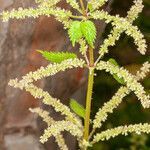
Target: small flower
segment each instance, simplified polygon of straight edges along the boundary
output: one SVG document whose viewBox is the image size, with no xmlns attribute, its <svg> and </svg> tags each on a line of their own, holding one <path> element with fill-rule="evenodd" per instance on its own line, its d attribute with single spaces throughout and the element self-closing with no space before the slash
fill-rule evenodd
<svg viewBox="0 0 150 150">
<path fill-rule="evenodd" d="M 48 76 L 53 75 L 60 71 L 65 71 L 63 70 L 79 67 L 83 67 L 84 63 L 84 61 L 83 60 L 75 59 L 68 59 L 58 64 L 49 64 L 46 68 L 42 67 L 36 71 L 34 72 L 30 72 L 26 75 L 22 77 L 22 80 L 18 81 L 18 79 L 10 80 L 9 84 L 10 86 L 14 86 L 16 88 L 24 89 L 28 92 L 30 92 L 30 94 L 36 98 L 42 99 L 43 103 L 47 105 L 53 106 L 56 111 L 57 112 L 61 112 L 62 115 L 66 115 L 66 119 L 71 121 L 81 127 L 82 126 L 80 120 L 71 112 L 69 108 L 61 103 L 60 100 L 57 99 L 52 97 L 48 92 L 44 91 L 33 84 L 31 83 L 33 82 Z"/>
<path fill-rule="evenodd" d="M 77 136 L 77 137 L 81 138 L 83 133 L 82 130 L 79 129 L 76 125 L 71 122 L 67 121 L 57 121 L 56 123 L 51 125 L 51 126 L 46 129 L 45 129 L 44 133 L 40 138 L 41 143 L 45 143 L 48 139 L 48 138 L 52 136 L 56 136 L 62 132 L 62 131 L 66 131 L 70 132 L 73 136 Z"/>
<path fill-rule="evenodd" d="M 127 85 L 127 87 L 135 93 L 139 100 L 141 100 L 141 102 L 144 108 L 149 108 L 150 106 L 150 99 L 149 95 L 146 95 L 146 91 L 145 93 L 143 86 L 138 82 L 137 81 L 135 78 L 135 77 L 122 67 L 120 68 L 117 66 L 113 65 L 109 62 L 100 61 L 100 63 L 98 63 L 96 69 L 101 70 L 105 70 L 106 72 L 110 72 L 112 74 L 117 74 L 118 76 L 119 77 L 124 79 Z"/>
<path fill-rule="evenodd" d="M 150 124 L 146 123 L 142 124 L 140 124 L 142 123 L 133 125 L 125 126 L 121 126 L 111 129 L 105 130 L 107 131 L 102 131 L 102 132 L 95 135 L 93 141 L 91 143 L 93 144 L 99 141 L 110 140 L 108 139 L 113 138 L 121 134 L 126 136 L 127 135 L 129 134 L 127 133 L 137 133 L 135 134 L 148 133 L 146 134 L 150 133 Z"/>
<path fill-rule="evenodd" d="M 56 121 L 52 118 L 49 116 L 49 112 L 46 111 L 39 108 L 35 108 L 33 109 L 29 109 L 32 113 L 36 113 L 42 118 L 44 122 L 46 122 L 48 126 L 52 126 L 51 125 L 56 123 Z M 58 145 L 61 150 L 68 150 L 67 145 L 66 146 L 65 141 L 62 134 L 61 133 L 57 135 L 56 134 L 55 139 Z"/>
</svg>

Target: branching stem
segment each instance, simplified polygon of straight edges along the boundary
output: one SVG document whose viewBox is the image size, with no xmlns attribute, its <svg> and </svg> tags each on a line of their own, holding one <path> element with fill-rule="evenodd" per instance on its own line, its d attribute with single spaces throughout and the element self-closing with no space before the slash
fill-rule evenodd
<svg viewBox="0 0 150 150">
<path fill-rule="evenodd" d="M 84 126 L 84 139 L 87 140 L 88 140 L 89 135 L 90 119 L 91 106 L 92 94 L 93 89 L 94 77 L 94 61 L 93 48 L 90 47 L 89 50 L 89 64 L 90 62 L 89 66 L 88 81 L 87 93 L 86 102 L 86 112 Z"/>
<path fill-rule="evenodd" d="M 89 136 L 88 140 L 90 140 L 95 132 L 96 130 L 96 128 L 93 128 Z"/>
<path fill-rule="evenodd" d="M 71 18 L 77 19 L 81 20 L 80 19 L 82 20 L 86 18 L 84 16 L 80 16 L 70 15 Z"/>
<path fill-rule="evenodd" d="M 86 10 L 84 5 L 83 0 L 80 0 L 80 3 L 82 11 L 84 16 L 86 16 Z"/>
</svg>

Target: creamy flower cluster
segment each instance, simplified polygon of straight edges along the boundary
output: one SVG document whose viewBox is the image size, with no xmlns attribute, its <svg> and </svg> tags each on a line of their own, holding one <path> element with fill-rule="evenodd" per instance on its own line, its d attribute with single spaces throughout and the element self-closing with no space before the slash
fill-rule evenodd
<svg viewBox="0 0 150 150">
<path fill-rule="evenodd" d="M 123 87 L 119 88 L 119 89 L 109 102 L 105 103 L 103 107 L 99 109 L 99 110 L 96 114 L 95 119 L 93 121 L 93 128 L 100 128 L 102 126 L 102 122 L 106 121 L 107 117 L 108 117 L 108 113 L 113 113 L 113 109 L 117 108 L 118 106 L 122 101 L 124 97 L 128 94 L 129 94 L 129 91 L 127 87 Z"/>
<path fill-rule="evenodd" d="M 137 26 L 133 26 L 130 22 L 123 18 L 118 18 L 120 19 L 113 20 L 115 21 L 111 24 L 117 28 L 123 30 L 121 31 L 125 31 L 126 34 L 132 37 L 133 37 L 135 45 L 136 44 L 138 48 L 138 50 L 139 52 L 144 55 L 146 52 L 147 45 L 146 44 L 146 40 L 144 38 L 143 34 L 139 31 Z"/>
<path fill-rule="evenodd" d="M 41 3 L 42 6 L 51 7 L 57 4 L 57 3 L 61 1 L 62 0 L 35 0 L 36 3 Z M 75 0 L 66 0 L 67 4 L 68 2 L 72 7 L 73 8 L 79 10 L 80 10 L 80 8 L 78 2 Z"/>
<path fill-rule="evenodd" d="M 85 40 L 83 39 L 81 39 L 79 40 L 80 48 L 79 50 L 82 55 L 85 55 L 87 51 L 88 47 Z"/>
<path fill-rule="evenodd" d="M 48 111 L 44 110 L 43 110 L 40 108 L 30 108 L 29 110 L 33 113 L 37 113 L 43 120 L 47 125 L 47 126 L 51 126 L 50 125 L 55 123 L 55 121 L 52 117 L 48 116 L 50 115 Z"/>
<path fill-rule="evenodd" d="M 35 0 L 36 3 L 39 4 L 37 8 L 23 8 L 21 7 L 17 9 L 13 9 L 10 11 L 4 11 L 0 14 L 3 20 L 4 21 L 8 21 L 10 19 L 25 19 L 26 17 L 30 17 L 37 18 L 42 15 L 48 16 L 48 17 L 52 15 L 59 21 L 63 23 L 65 29 L 69 27 L 71 22 L 70 18 L 72 15 L 72 13 L 68 10 L 62 9 L 58 7 L 56 7 L 56 4 L 62 0 Z M 79 5 L 76 1 L 77 0 L 66 0 L 66 2 L 70 4 L 72 7 L 76 9 L 80 12 L 81 12 Z"/>
<path fill-rule="evenodd" d="M 110 140 L 108 139 L 113 138 L 121 134 L 126 136 L 127 135 L 130 133 L 137 133 L 135 134 L 148 133 L 146 134 L 150 133 L 150 124 L 146 123 L 142 124 L 141 123 L 139 124 L 132 125 L 126 126 L 128 125 L 123 126 L 115 127 L 117 128 L 109 129 L 107 130 L 102 132 L 95 135 L 93 141 L 91 143 L 93 144 L 99 141 Z"/>
<path fill-rule="evenodd" d="M 37 8 L 23 8 L 21 7 L 16 10 L 17 9 L 13 9 L 9 12 L 10 11 L 3 11 L 1 14 L 2 18 L 4 22 L 9 20 L 10 19 L 25 19 L 26 17 L 30 18 L 29 17 L 37 18 L 42 15 L 48 16 L 48 17 L 52 15 L 59 21 L 63 23 L 65 28 L 68 28 L 70 24 L 70 22 L 69 17 L 73 14 L 69 11 L 64 9 L 58 8 L 60 7 L 55 8 L 51 7 L 53 8 L 46 7 L 42 5 Z"/>
<path fill-rule="evenodd" d="M 40 5 L 38 6 L 42 7 L 40 6 L 45 7 L 50 7 L 54 6 L 62 0 L 54 0 L 56 1 L 52 0 L 35 0 L 36 3 L 40 3 Z"/>
<path fill-rule="evenodd" d="M 91 4 L 92 8 L 92 12 L 88 12 L 88 17 L 91 18 L 96 19 L 105 20 L 106 23 L 112 22 L 113 28 L 110 34 L 107 39 L 105 39 L 103 44 L 100 48 L 99 53 L 101 57 L 106 53 L 108 52 L 108 47 L 111 46 L 115 45 L 115 41 L 119 39 L 121 33 L 125 32 L 126 34 L 134 38 L 135 43 L 138 47 L 138 51 L 142 54 L 145 54 L 146 50 L 147 47 L 146 42 L 143 36 L 136 26 L 132 25 L 133 21 L 137 18 L 138 14 L 142 11 L 143 7 L 142 0 L 134 0 L 134 4 L 128 12 L 128 14 L 126 18 L 119 17 L 119 15 L 113 16 L 110 15 L 106 12 L 102 10 L 101 11 L 97 10 L 100 7 L 108 1 L 109 0 L 92 0 L 88 1 L 88 3 L 89 7 Z M 56 4 L 61 0 L 52 1 L 54 0 L 37 0 L 35 1 L 39 4 L 37 8 L 28 8 L 22 9 L 24 8 L 20 8 L 17 10 L 13 9 L 12 11 L 5 11 L 1 13 L 1 15 L 4 21 L 7 21 L 12 18 L 12 19 L 16 18 L 17 19 L 23 19 L 27 17 L 32 17 L 36 18 L 42 15 L 50 16 L 51 15 L 55 16 L 56 19 L 64 24 L 64 29 L 69 28 L 72 21 L 72 14 L 70 11 L 62 9 L 58 7 L 56 7 Z M 81 11 L 78 2 L 75 0 L 66 0 L 66 2 L 70 4 L 70 5 L 81 13 Z M 77 17 L 79 16 L 75 16 L 73 17 Z"/>
<path fill-rule="evenodd" d="M 135 0 L 134 3 L 135 3 L 128 12 L 128 14 L 126 18 L 119 17 L 119 15 L 113 16 L 110 15 L 106 12 L 102 10 L 102 11 L 97 10 L 97 11 L 91 13 L 90 15 L 95 19 L 99 19 L 103 20 L 104 19 L 106 23 L 112 22 L 113 28 L 111 31 L 110 35 L 108 35 L 108 38 L 104 40 L 104 42 L 101 46 L 99 52 L 99 53 L 101 56 L 101 57 L 106 53 L 108 52 L 108 48 L 109 46 L 113 46 L 115 45 L 115 41 L 118 40 L 121 34 L 121 33 L 125 32 L 128 35 L 132 37 L 133 37 L 134 40 L 136 45 L 138 46 L 138 50 L 141 54 L 145 54 L 147 46 L 143 34 L 139 31 L 137 27 L 132 25 L 132 23 L 138 16 L 138 15 L 142 10 L 143 9 L 142 0 Z"/>
<path fill-rule="evenodd" d="M 106 72 L 110 72 L 112 74 L 116 74 L 119 76 L 117 77 L 123 78 L 126 83 L 128 88 L 133 91 L 141 102 L 144 108 L 149 108 L 150 106 L 150 99 L 149 95 L 146 95 L 146 91 L 145 93 L 143 86 L 138 82 L 137 81 L 135 78 L 135 77 L 122 67 L 120 68 L 117 66 L 116 66 L 109 62 L 100 61 L 97 65 L 96 69 L 101 70 L 105 70 Z"/>
<path fill-rule="evenodd" d="M 45 128 L 44 134 L 40 137 L 40 141 L 43 143 L 44 143 L 49 140 L 47 139 L 52 136 L 54 136 L 54 137 L 61 133 L 63 131 L 67 131 L 73 135 L 73 136 L 77 136 L 77 137 L 81 138 L 83 134 L 83 131 L 78 128 L 75 124 L 69 121 L 64 121 L 65 120 L 61 121 L 54 122 L 56 123 L 54 124 L 53 124 L 46 129 Z"/>
<path fill-rule="evenodd" d="M 71 111 L 68 107 L 62 104 L 58 99 L 51 97 L 49 93 L 45 91 L 44 91 L 40 88 L 39 88 L 32 83 L 33 82 L 48 76 L 53 75 L 60 71 L 63 71 L 69 68 L 70 69 L 76 67 L 83 67 L 85 61 L 77 59 L 71 59 L 65 60 L 59 64 L 51 64 L 44 68 L 45 67 L 42 67 L 38 70 L 37 71 L 28 73 L 27 75 L 22 77 L 22 80 L 18 81 L 18 79 L 10 80 L 9 85 L 14 87 L 17 88 L 24 89 L 28 92 L 34 97 L 36 98 L 43 99 L 42 101 L 44 104 L 52 106 L 55 110 L 56 112 L 60 112 L 61 114 L 66 116 L 66 121 L 62 122 L 59 122 L 56 126 L 56 122 L 55 124 L 52 124 L 50 123 L 54 121 L 52 119 L 47 117 L 49 115 L 45 112 L 37 112 L 39 113 L 41 117 L 45 117 L 44 120 L 49 125 L 51 124 L 47 130 L 46 130 L 44 135 L 42 137 L 44 138 L 41 138 L 41 142 L 43 142 L 51 136 L 55 136 L 62 131 L 66 130 L 71 132 L 71 134 L 75 135 L 80 137 L 82 132 L 82 125 L 78 117 L 73 113 Z M 65 128 L 62 130 L 61 131 L 60 126 L 62 129 L 62 125 L 66 125 L 67 129 Z M 58 131 L 56 127 L 60 127 L 58 129 Z M 76 131 L 76 133 L 73 132 Z M 70 125 L 69 127 L 67 126 Z"/>
<path fill-rule="evenodd" d="M 150 63 L 149 62 L 145 62 L 143 65 L 143 67 L 137 72 L 136 77 L 137 80 L 144 79 L 149 72 L 150 72 Z"/>
<path fill-rule="evenodd" d="M 56 121 L 52 118 L 49 116 L 49 112 L 46 111 L 39 108 L 35 108 L 33 109 L 28 109 L 33 113 L 37 113 L 43 120 L 43 121 L 47 123 L 47 126 L 51 126 L 51 125 L 56 123 Z M 62 134 L 61 133 L 55 136 L 55 140 L 58 145 L 60 149 L 61 150 L 68 150 L 68 148 L 66 144 L 65 145 L 65 141 Z"/>
<path fill-rule="evenodd" d="M 40 88 L 39 88 L 31 83 L 27 85 L 23 88 L 28 92 L 32 95 L 32 96 L 36 98 L 43 99 L 42 101 L 44 104 L 52 106 L 55 110 L 56 112 L 60 112 L 62 115 L 66 115 L 66 120 L 68 120 L 75 123 L 76 124 L 81 127 L 81 123 L 75 115 L 76 114 L 74 114 L 70 111 L 69 107 L 66 106 L 61 103 L 59 99 L 54 98 L 50 96 L 48 92 L 44 91 Z M 21 90 L 22 86 L 21 83 L 16 80 L 10 80 L 9 85 L 14 87 L 16 88 L 20 88 Z"/>
<path fill-rule="evenodd" d="M 90 142 L 85 140 L 84 138 L 81 142 L 80 140 L 79 146 L 81 150 L 84 150 L 88 147 L 92 147 L 92 143 L 91 145 Z"/>
<path fill-rule="evenodd" d="M 20 85 L 20 87 L 21 89 L 30 83 L 33 83 L 31 82 L 36 81 L 43 78 L 54 75 L 60 71 L 65 71 L 66 69 L 70 69 L 78 67 L 83 67 L 83 66 L 85 62 L 81 59 L 80 60 L 78 59 L 69 59 L 65 60 L 62 62 L 58 64 L 59 63 L 50 64 L 46 67 L 42 67 L 36 71 L 32 72 L 32 71 L 27 74 L 21 78 L 23 79 L 19 81 Z"/>
<path fill-rule="evenodd" d="M 102 122 L 106 121 L 107 118 L 109 113 L 113 113 L 113 110 L 118 107 L 120 103 L 121 103 L 124 97 L 132 91 L 128 88 L 124 86 L 121 86 L 112 98 L 111 100 L 104 104 L 105 105 L 101 108 L 99 110 L 96 114 L 95 119 L 93 121 L 93 128 L 100 128 L 102 126 Z M 150 63 L 146 62 L 147 63 L 144 63 L 140 70 L 141 71 L 138 71 L 135 77 L 137 80 L 137 81 L 142 79 L 146 77 L 147 73 L 149 73 L 150 71 Z"/>
<path fill-rule="evenodd" d="M 142 12 L 144 5 L 142 3 L 144 2 L 141 0 L 134 0 L 134 4 L 131 8 L 127 13 L 128 15 L 127 16 L 127 20 L 131 22 L 131 23 L 137 18 L 139 13 Z"/>
<path fill-rule="evenodd" d="M 104 41 L 103 43 L 100 47 L 99 52 L 101 58 L 102 56 L 103 58 L 104 54 L 108 53 L 108 47 L 110 46 L 114 46 L 116 41 L 119 40 L 120 36 L 123 31 L 122 29 L 119 29 L 115 27 L 111 30 L 111 32 L 108 36 Z"/>
<path fill-rule="evenodd" d="M 79 11 L 80 11 L 80 8 L 78 3 L 77 0 L 66 0 L 66 2 L 70 4 L 72 7 L 73 8 Z"/>
<path fill-rule="evenodd" d="M 89 4 L 92 5 L 93 10 L 97 9 L 106 3 L 108 0 L 89 0 Z"/>
</svg>

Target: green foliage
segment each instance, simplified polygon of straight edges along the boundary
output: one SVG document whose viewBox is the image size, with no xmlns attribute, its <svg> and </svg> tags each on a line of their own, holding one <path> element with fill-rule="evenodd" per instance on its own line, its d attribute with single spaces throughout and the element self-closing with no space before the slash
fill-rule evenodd
<svg viewBox="0 0 150 150">
<path fill-rule="evenodd" d="M 83 106 L 79 104 L 76 100 L 72 99 L 70 101 L 70 108 L 79 116 L 83 118 L 85 117 L 85 110 Z"/>
<path fill-rule="evenodd" d="M 115 59 L 111 58 L 110 57 L 109 62 L 116 66 L 119 66 Z"/>
<path fill-rule="evenodd" d="M 118 75 L 117 74 L 113 74 L 114 79 L 119 83 L 125 85 L 125 82 L 123 78 L 118 77 Z M 110 57 L 109 62 L 116 66 L 119 66 L 115 59 L 111 58 Z"/>
<path fill-rule="evenodd" d="M 72 59 L 77 58 L 77 55 L 73 53 L 65 52 L 51 52 L 39 50 L 36 50 L 40 53 L 41 53 L 44 58 L 49 61 L 57 63 L 61 63 L 63 61 L 67 59 Z"/>
<path fill-rule="evenodd" d="M 92 47 L 94 46 L 94 42 L 96 37 L 96 28 L 93 22 L 88 20 L 86 21 L 73 21 L 70 28 L 68 32 L 69 34 L 70 40 L 72 41 L 72 45 L 75 46 L 75 43 L 78 42 L 79 42 L 79 40 L 83 37 L 85 38 L 88 44 Z"/>
<path fill-rule="evenodd" d="M 91 13 L 93 11 L 93 7 L 92 4 L 89 3 L 88 5 L 88 9 L 90 10 Z"/>
<path fill-rule="evenodd" d="M 86 21 L 82 21 L 81 24 L 81 32 L 82 30 L 83 35 L 88 43 L 91 47 L 94 47 L 94 43 L 96 36 L 96 28 L 93 22 L 88 20 Z"/>
<path fill-rule="evenodd" d="M 73 46 L 75 46 L 75 43 L 79 41 L 79 40 L 82 36 L 82 34 L 80 26 L 81 22 L 79 21 L 73 21 L 71 24 L 69 31 L 68 29 L 69 36 Z"/>
</svg>

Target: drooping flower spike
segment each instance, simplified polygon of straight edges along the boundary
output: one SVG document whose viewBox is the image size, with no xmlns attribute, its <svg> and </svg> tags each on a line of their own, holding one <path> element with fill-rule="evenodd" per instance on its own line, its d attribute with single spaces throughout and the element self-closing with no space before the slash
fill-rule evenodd
<svg viewBox="0 0 150 150">
<path fill-rule="evenodd" d="M 137 27 L 132 25 L 133 21 L 137 18 L 139 13 L 142 11 L 143 7 L 142 0 L 134 0 L 134 4 L 128 12 L 128 14 L 126 18 L 119 17 L 119 15 L 113 16 L 109 15 L 108 13 L 103 10 L 99 11 L 100 10 L 96 10 L 107 2 L 107 0 L 90 0 L 87 5 L 90 5 L 92 8 L 92 12 L 87 12 L 87 14 L 89 19 L 98 19 L 103 20 L 107 23 L 111 22 L 114 27 L 112 30 L 110 35 L 108 35 L 108 39 L 106 39 L 105 38 L 103 46 L 102 44 L 99 51 L 100 57 L 101 58 L 104 54 L 108 52 L 108 46 L 112 46 L 116 43 L 114 42 L 119 39 L 121 33 L 125 32 L 126 34 L 134 38 L 135 43 L 138 47 L 138 51 L 142 54 L 145 54 L 146 50 L 147 47 L 146 42 L 142 34 Z M 10 19 L 15 19 L 13 18 L 20 19 L 24 19 L 27 17 L 32 17 L 36 18 L 42 15 L 50 16 L 53 15 L 56 19 L 57 20 L 63 23 L 65 28 L 70 28 L 71 23 L 75 18 L 84 20 L 85 18 L 86 17 L 78 16 L 74 16 L 72 12 L 68 10 L 62 9 L 58 7 L 56 7 L 56 5 L 60 0 L 53 1 L 51 0 L 36 0 L 37 4 L 39 4 L 37 8 L 36 9 L 32 8 L 26 8 L 24 9 L 20 7 L 19 9 L 14 9 L 11 11 L 5 11 L 1 13 L 1 14 L 3 21 L 7 21 Z M 66 0 L 66 2 L 70 4 L 73 8 L 77 10 L 81 13 L 81 11 L 78 2 L 74 0 Z M 79 42 L 80 40 L 76 41 Z"/>
</svg>

